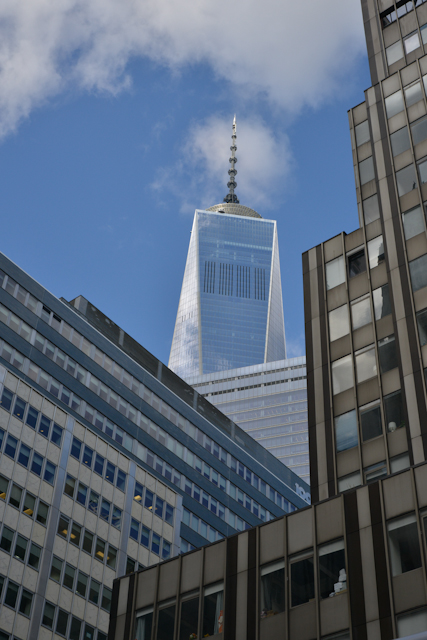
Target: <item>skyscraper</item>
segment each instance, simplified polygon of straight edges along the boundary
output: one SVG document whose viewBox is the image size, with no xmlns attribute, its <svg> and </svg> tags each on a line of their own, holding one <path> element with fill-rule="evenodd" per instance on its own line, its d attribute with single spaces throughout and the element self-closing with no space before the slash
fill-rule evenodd
<svg viewBox="0 0 427 640">
<path fill-rule="evenodd" d="M 236 125 L 234 120 L 228 186 L 230 190 L 223 203 L 204 210 L 196 209 L 168 366 L 184 379 L 193 375 L 216 372 L 284 359 L 286 355 L 282 295 L 276 221 L 263 219 L 257 212 L 240 204 L 235 193 Z"/>
</svg>

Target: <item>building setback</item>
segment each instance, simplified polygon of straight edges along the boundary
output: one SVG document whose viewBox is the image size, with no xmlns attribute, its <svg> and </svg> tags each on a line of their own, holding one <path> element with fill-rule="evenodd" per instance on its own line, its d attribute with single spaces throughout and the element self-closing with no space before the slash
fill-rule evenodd
<svg viewBox="0 0 427 640">
<path fill-rule="evenodd" d="M 55 297 L 0 253 L 0 640 L 49 640 L 57 635 L 73 640 L 105 640 L 114 577 L 199 546 L 307 505 L 309 487 L 276 459 L 81 296 L 70 303 Z"/>
<path fill-rule="evenodd" d="M 187 382 L 221 411 L 267 449 L 284 464 L 309 483 L 308 427 L 307 414 L 307 397 L 305 356 L 290 359 L 221 372 L 190 377 Z"/>
<path fill-rule="evenodd" d="M 427 181 L 427 1 L 361 0 L 373 87 L 365 92 L 365 101 L 349 112 L 360 227 L 351 234 L 341 234 L 307 251 L 303 256 L 310 461 L 313 505 L 198 551 L 116 582 L 109 640 L 136 637 L 140 640 L 181 640 L 208 635 L 227 640 L 280 638 L 292 640 L 388 640 L 420 633 L 419 640 L 427 638 L 427 414 L 426 391 L 427 349 L 427 246 L 426 223 Z"/>
</svg>

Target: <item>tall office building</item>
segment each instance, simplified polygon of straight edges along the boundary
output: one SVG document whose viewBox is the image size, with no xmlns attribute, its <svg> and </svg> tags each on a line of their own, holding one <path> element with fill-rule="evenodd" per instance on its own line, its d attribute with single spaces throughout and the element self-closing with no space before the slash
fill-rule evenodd
<svg viewBox="0 0 427 640">
<path fill-rule="evenodd" d="M 82 296 L 68 303 L 51 294 L 0 253 L 0 640 L 49 640 L 63 636 L 69 640 L 106 640 L 114 577 L 141 567 L 149 566 L 183 551 L 201 546 L 308 504 L 310 487 L 142 347 Z"/>
<path fill-rule="evenodd" d="M 138 640 L 182 639 L 194 630 L 199 638 L 207 633 L 226 640 L 314 640 L 388 640 L 410 636 L 425 640 L 427 633 L 427 237 L 426 227 L 427 172 L 427 1 L 361 0 L 373 86 L 366 91 L 366 100 L 349 112 L 360 226 L 354 233 L 337 235 L 303 254 L 312 506 L 181 557 L 115 583 L 116 603 L 110 625 L 111 640 L 128 640 L 137 634 Z"/>
<path fill-rule="evenodd" d="M 196 209 L 168 366 L 182 378 L 280 360 L 286 357 L 280 266 L 276 222 L 263 219 L 257 212 L 240 204 L 234 192 L 236 186 L 235 177 L 236 126 L 234 121 L 228 186 L 230 190 L 223 203 L 203 211 Z"/>
<path fill-rule="evenodd" d="M 349 112 L 360 228 L 348 235 L 342 234 L 312 249 L 303 256 L 305 297 L 307 301 L 306 328 L 308 390 L 309 406 L 315 406 L 309 417 L 312 492 L 315 500 L 331 496 L 351 485 L 357 485 L 427 459 L 427 410 L 425 374 L 427 363 L 427 246 L 426 223 L 427 184 L 427 48 L 427 2 L 394 2 L 390 0 L 363 0 L 362 5 L 373 86 L 365 92 L 365 101 Z"/>
<path fill-rule="evenodd" d="M 306 375 L 305 356 L 216 373 L 189 377 L 187 382 L 214 405 L 294 472 L 309 483 L 309 460 Z"/>
</svg>

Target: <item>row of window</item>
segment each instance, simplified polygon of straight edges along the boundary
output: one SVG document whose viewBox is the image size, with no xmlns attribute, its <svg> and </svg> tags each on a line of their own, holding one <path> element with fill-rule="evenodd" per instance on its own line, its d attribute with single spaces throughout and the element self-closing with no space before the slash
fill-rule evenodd
<svg viewBox="0 0 427 640">
<path fill-rule="evenodd" d="M 21 441 L 19 448 L 19 453 L 17 457 L 17 462 L 26 468 L 30 468 L 30 471 L 47 482 L 53 485 L 56 471 L 56 466 L 50 461 L 46 459 L 38 453 L 30 448 Z M 15 461 L 18 449 L 18 440 L 10 434 L 5 435 L 4 431 L 0 428 L 0 452 L 4 442 L 3 453 Z"/>
<path fill-rule="evenodd" d="M 119 489 L 124 492 L 126 488 L 126 473 L 117 467 L 100 455 L 94 451 L 75 437 L 73 437 L 70 455 L 86 466 L 92 469 L 92 467 L 94 472 L 103 477 L 109 482 L 116 485 L 115 486 Z"/>
<path fill-rule="evenodd" d="M 135 441 L 137 449 L 135 453 L 139 458 L 166 478 L 179 486 L 183 485 L 181 488 L 188 493 L 190 490 L 195 496 L 199 495 L 199 500 L 204 497 L 199 488 L 191 483 L 183 476 L 160 458 L 138 442 Z M 288 504 L 290 511 L 294 509 L 282 496 L 263 481 L 249 471 L 245 466 L 238 462 L 233 457 L 236 472 L 247 480 L 251 479 L 253 484 L 256 484 L 261 490 L 268 487 L 270 499 L 275 500 L 278 505 L 286 510 Z M 109 518 L 110 512 L 108 508 L 110 503 L 103 499 L 101 507 L 101 517 L 105 519 Z M 114 526 L 120 528 L 121 524 L 119 517 L 121 518 L 121 510 L 114 506 L 113 520 Z M 26 370 L 26 366 L 36 366 L 27 359 L 22 356 L 22 360 L 19 364 L 19 368 Z M 257 506 L 262 519 L 265 510 L 253 500 L 250 504 L 256 514 Z M 182 453 L 187 452 L 189 456 L 196 460 L 196 465 L 199 459 L 179 443 Z M 4 357 L 5 347 L 9 350 L 9 345 L 0 340 L 0 353 Z M 15 354 L 21 355 L 16 350 L 10 348 L 13 364 L 17 365 Z M 226 513 L 224 507 L 220 504 L 218 511 L 220 517 L 225 518 Z M 230 523 L 236 519 L 236 515 L 230 511 L 228 516 Z M 232 495 L 233 490 L 240 491 L 229 482 L 229 489 L 228 493 Z M 83 457 L 87 453 L 90 458 L 92 450 L 85 447 L 83 450 Z M 217 501 L 212 498 L 212 505 L 216 508 Z M 270 512 L 265 512 L 266 519 L 270 519 Z M 166 435 L 164 431 L 160 429 L 159 433 Z M 245 529 L 247 525 L 243 520 Z M 217 474 L 219 482 L 220 474 Z M 245 505 L 250 503 L 245 501 Z M 151 421 L 151 425 L 155 426 Z M 93 460 L 93 456 L 89 459 Z"/>
<path fill-rule="evenodd" d="M 330 261 L 325 264 L 325 273 L 327 289 L 328 291 L 346 282 L 346 273 L 350 279 L 366 271 L 367 267 L 365 252 L 364 247 L 359 247 Z M 383 240 L 382 236 L 379 236 L 368 242 L 368 252 L 369 268 L 374 268 L 385 260 Z M 386 294 L 389 302 L 388 290 L 385 285 L 373 291 L 373 299 L 375 315 L 375 319 L 377 320 L 386 315 L 385 311 L 391 313 L 391 308 L 389 304 L 384 308 L 383 298 Z"/>
<path fill-rule="evenodd" d="M 135 519 L 131 519 L 130 537 L 141 544 L 143 546 L 151 550 L 155 554 L 165 559 L 169 558 L 171 554 L 171 543 L 160 537 L 160 535 L 151 530 Z"/>
<path fill-rule="evenodd" d="M 179 612 L 179 639 L 198 638 L 199 594 L 193 594 L 181 598 L 179 610 L 175 601 L 159 605 L 156 612 L 157 622 L 157 639 L 172 638 L 174 634 L 175 618 Z M 202 638 L 222 633 L 224 629 L 224 586 L 222 582 L 205 587 L 203 591 L 202 632 Z M 151 640 L 151 635 L 153 624 L 154 610 L 152 606 L 136 612 L 135 635 L 139 640 Z"/>
<path fill-rule="evenodd" d="M 269 496 L 278 506 L 286 511 L 291 511 L 294 507 L 278 492 L 273 489 L 241 463 L 230 456 L 230 465 L 233 470 L 263 493 L 266 494 L 268 488 Z M 188 459 L 192 458 L 194 466 L 200 473 L 202 462 L 177 440 L 168 435 L 165 431 L 143 416 L 142 426 L 150 435 L 155 436 L 157 440 L 181 457 L 187 452 Z M 2 356 L 12 360 L 14 365 L 22 370 L 28 365 L 29 375 L 37 369 L 38 373 L 35 381 L 41 382 L 41 376 L 45 374 L 47 381 L 47 389 L 52 391 L 52 387 L 58 386 L 54 394 L 64 400 L 62 392 L 65 388 L 21 355 L 4 342 L 0 343 Z M 135 441 L 137 446 L 137 454 L 141 459 L 159 472 L 165 477 L 178 485 L 185 483 L 185 478 L 173 469 L 160 458 Z M 199 437 L 207 450 L 220 459 L 220 455 L 225 454 L 225 462 L 227 462 L 227 454 L 215 443 L 192 425 L 187 423 L 197 433 L 192 433 L 193 437 Z M 86 403 L 78 399 L 79 405 L 73 403 L 76 398 L 73 394 L 72 401 L 72 407 L 88 418 Z M 212 469 L 212 482 L 224 489 L 225 478 Z M 87 453 L 87 460 L 92 466 L 93 458 L 93 450 L 86 446 L 83 450 L 83 458 Z M 80 458 L 82 447 L 78 450 L 78 445 L 76 445 L 76 457 Z M 258 504 L 254 502 L 255 511 L 264 511 Z M 229 494 L 232 495 L 234 487 L 230 482 Z M 130 449 L 133 439 L 125 434 L 130 441 Z M 204 469 L 211 468 L 204 464 Z M 270 517 L 267 511 L 267 519 Z"/>
<path fill-rule="evenodd" d="M 12 555 L 15 558 L 27 564 L 37 571 L 39 568 L 40 560 L 42 549 L 17 532 L 4 525 L 0 537 L 0 549 L 5 552 Z"/>
<path fill-rule="evenodd" d="M 33 596 L 34 594 L 11 580 L 7 580 L 4 576 L 0 575 L 0 605 L 3 601 L 3 605 L 15 610 L 25 616 L 30 617 L 32 606 Z"/>
<path fill-rule="evenodd" d="M 49 510 L 49 506 L 45 503 L 27 491 L 0 475 L 0 499 L 6 501 L 12 506 L 21 510 L 26 515 L 31 518 L 35 517 L 36 521 L 45 526 L 46 526 Z"/>
<path fill-rule="evenodd" d="M 159 517 L 165 520 L 169 524 L 173 526 L 174 512 L 174 507 L 158 496 L 155 496 L 153 492 L 143 487 L 141 483 L 136 482 L 135 485 L 134 496 L 134 500 L 153 512 Z"/>
<path fill-rule="evenodd" d="M 375 350 L 375 345 L 371 344 L 354 352 L 354 358 L 356 373 L 356 380 L 358 384 L 377 376 L 378 372 L 377 362 Z M 350 354 L 332 363 L 332 372 L 333 394 L 335 395 L 352 387 L 354 383 L 353 366 L 353 359 Z M 395 344 L 395 336 L 391 335 L 377 342 L 379 368 L 382 375 L 398 366 L 397 352 Z"/>
<path fill-rule="evenodd" d="M 111 515 L 111 524 L 115 527 L 121 529 L 122 510 L 102 497 L 97 493 L 83 484 L 79 482 L 69 474 L 67 474 L 64 489 L 64 493 L 74 499 L 83 506 L 109 523 Z"/>
<path fill-rule="evenodd" d="M 12 413 L 16 417 L 45 437 L 60 448 L 61 444 L 63 429 L 43 414 L 30 405 L 18 396 L 15 396 L 12 391 L 4 387 L 0 400 L 0 406 L 7 411 Z"/>
<path fill-rule="evenodd" d="M 199 517 L 184 508 L 183 511 L 183 517 L 182 522 L 191 528 L 197 533 L 211 542 L 224 538 L 224 536 L 218 532 Z M 237 529 L 239 525 L 239 531 L 251 528 L 243 521 L 237 523 L 234 521 L 233 527 Z"/>
<path fill-rule="evenodd" d="M 34 306 L 35 298 L 3 272 L 0 269 L 0 286 L 42 319 L 96 362 L 156 410 L 161 413 L 170 421 L 183 430 L 206 449 L 234 471 L 236 466 L 236 460 L 221 447 L 193 425 L 155 394 L 149 390 L 130 374 L 111 359 L 38 301 Z M 82 412 L 85 417 L 93 424 L 104 430 L 113 437 L 107 430 L 112 426 L 104 425 L 103 419 L 100 427 L 102 415 L 97 422 L 95 410 L 90 407 L 89 417 Z M 251 483 L 258 489 L 258 479 L 255 473 L 252 481 L 252 471 L 246 469 L 245 480 Z M 131 438 L 125 434 L 130 440 L 119 442 L 130 450 L 132 449 Z M 120 429 L 119 440 L 124 438 Z M 263 491 L 263 486 L 259 485 L 259 490 Z M 128 417 L 132 420 L 131 413 Z M 133 413 L 136 408 L 132 408 Z"/>
<path fill-rule="evenodd" d="M 383 28 L 384 28 L 395 22 L 398 19 L 410 12 L 416 7 L 422 4 L 427 1 L 427 0 L 397 0 L 395 8 L 394 3 L 387 9 L 380 14 L 380 16 Z"/>
<path fill-rule="evenodd" d="M 387 461 L 383 460 L 363 468 L 363 477 L 360 470 L 338 478 L 338 490 L 341 492 L 360 486 L 363 478 L 363 484 L 368 484 L 377 480 L 385 476 L 389 473 L 396 473 L 410 467 L 409 453 L 403 453 L 390 458 L 389 461 L 389 470 L 388 472 Z"/>
<path fill-rule="evenodd" d="M 57 535 L 75 545 L 101 562 L 108 564 L 106 565 L 115 570 L 117 553 L 117 549 L 74 521 L 62 514 L 60 514 L 57 531 Z"/>
<path fill-rule="evenodd" d="M 383 413 L 385 422 L 387 428 L 387 432 L 393 432 L 399 428 L 405 427 L 405 421 L 404 417 L 401 390 L 383 397 L 383 403 L 384 409 L 382 413 L 380 400 L 376 400 L 358 408 L 362 442 L 366 442 L 383 434 Z M 359 438 L 358 434 L 357 413 L 354 409 L 335 418 L 335 423 L 336 445 L 337 451 L 343 451 L 349 449 L 358 445 Z"/>
<path fill-rule="evenodd" d="M 62 584 L 65 588 L 69 589 L 90 602 L 110 612 L 112 594 L 112 590 L 105 586 L 102 587 L 101 583 L 93 579 L 58 557 L 53 556 L 50 574 L 50 579 Z M 114 556 L 114 569 L 116 562 L 116 556 Z"/>
<path fill-rule="evenodd" d="M 354 331 L 372 322 L 373 315 L 376 320 L 381 318 L 391 313 L 391 308 L 388 284 L 374 290 L 371 303 L 371 294 L 366 294 L 350 302 L 350 315 L 348 305 L 347 303 L 329 312 L 328 316 L 330 341 L 332 342 L 350 333 L 350 317 L 351 315 L 351 326 Z"/>
<path fill-rule="evenodd" d="M 42 619 L 42 625 L 53 631 L 59 635 L 67 638 L 67 640 L 107 640 L 107 635 L 94 628 L 71 614 L 48 602 L 45 602 Z"/>
</svg>

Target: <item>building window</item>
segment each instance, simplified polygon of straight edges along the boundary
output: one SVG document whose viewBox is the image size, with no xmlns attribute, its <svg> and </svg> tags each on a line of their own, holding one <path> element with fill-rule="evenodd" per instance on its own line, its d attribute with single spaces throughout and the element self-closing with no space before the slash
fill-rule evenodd
<svg viewBox="0 0 427 640">
<path fill-rule="evenodd" d="M 179 640 L 187 640 L 191 637 L 197 638 L 198 634 L 198 619 L 199 597 L 194 597 L 188 596 L 185 600 L 183 599 L 181 603 L 180 621 L 179 630 Z"/>
<path fill-rule="evenodd" d="M 343 451 L 354 447 L 358 445 L 358 438 L 357 423 L 356 410 L 351 411 L 343 414 L 335 418 L 335 435 L 337 452 Z"/>
<path fill-rule="evenodd" d="M 397 367 L 398 363 L 397 353 L 395 340 L 395 336 L 391 335 L 379 341 L 378 342 L 378 353 L 380 369 L 381 375 Z"/>
<path fill-rule="evenodd" d="M 344 255 L 337 258 L 325 264 L 326 274 L 326 279 L 327 289 L 329 290 L 345 282 L 345 274 Z"/>
<path fill-rule="evenodd" d="M 416 177 L 415 168 L 413 164 L 412 164 L 396 172 L 396 178 L 398 189 L 398 193 L 400 197 L 411 191 L 417 187 L 417 181 Z"/>
<path fill-rule="evenodd" d="M 368 249 L 369 265 L 370 269 L 373 269 L 385 260 L 384 246 L 383 239 L 382 235 L 381 235 L 369 241 L 367 245 Z"/>
<path fill-rule="evenodd" d="M 375 172 L 373 160 L 372 155 L 359 163 L 359 167 L 360 183 L 362 186 L 366 184 L 375 178 Z"/>
<path fill-rule="evenodd" d="M 349 323 L 348 311 L 348 307 L 346 304 L 342 306 L 329 312 L 329 322 L 330 340 L 331 342 L 340 338 L 348 334 L 350 330 Z"/>
<path fill-rule="evenodd" d="M 388 118 L 390 118 L 404 110 L 404 102 L 402 93 L 401 89 L 391 95 L 385 99 L 385 103 L 387 115 Z"/>
<path fill-rule="evenodd" d="M 382 425 L 381 410 L 379 401 L 376 401 L 359 408 L 362 434 L 362 438 L 364 442 L 382 435 Z"/>
<path fill-rule="evenodd" d="M 418 330 L 420 342 L 420 345 L 423 346 L 427 343 L 427 309 L 423 309 L 425 310 L 420 311 L 416 314 L 417 320 Z"/>
<path fill-rule="evenodd" d="M 291 589 L 291 605 L 292 607 L 309 602 L 311 600 L 315 597 L 314 584 L 314 573 L 313 554 L 311 550 L 309 553 L 306 552 L 294 557 L 290 559 Z"/>
<path fill-rule="evenodd" d="M 404 231 L 405 239 L 408 240 L 411 238 L 416 236 L 425 231 L 424 215 L 421 206 L 417 204 L 417 206 L 403 213 L 402 216 Z"/>
<path fill-rule="evenodd" d="M 223 632 L 224 622 L 224 606 L 223 602 L 224 588 L 223 583 L 220 582 L 204 588 L 203 614 L 203 622 L 202 637 L 215 635 Z"/>
<path fill-rule="evenodd" d="M 347 588 L 344 542 L 345 540 L 341 539 L 336 541 L 323 545 L 318 549 L 319 565 L 319 587 L 320 597 L 323 599 L 334 596 Z"/>
<path fill-rule="evenodd" d="M 423 95 L 421 87 L 421 83 L 418 81 L 413 84 L 405 87 L 404 91 L 407 109 L 408 108 L 423 99 Z"/>
<path fill-rule="evenodd" d="M 359 384 L 376 376 L 377 374 L 377 368 L 375 352 L 375 348 L 371 345 L 355 352 L 355 359 L 357 382 Z"/>
<path fill-rule="evenodd" d="M 171 640 L 174 636 L 175 614 L 176 609 L 176 605 L 175 604 L 165 607 L 160 605 L 159 607 L 157 625 L 157 633 L 156 640 Z"/>
<path fill-rule="evenodd" d="M 366 262 L 365 251 L 362 247 L 362 249 L 356 249 L 352 254 L 347 254 L 349 279 L 350 278 L 354 277 L 366 271 Z"/>
<path fill-rule="evenodd" d="M 389 285 L 387 284 L 378 288 L 373 291 L 373 299 L 375 320 L 379 320 L 384 317 L 391 313 L 391 307 L 389 289 Z"/>
<path fill-rule="evenodd" d="M 364 475 L 366 484 L 376 481 L 383 477 L 387 475 L 387 471 L 386 460 L 379 462 L 364 468 Z"/>
<path fill-rule="evenodd" d="M 397 617 L 397 634 L 399 638 L 410 636 L 423 632 L 427 629 L 427 609 L 423 608 L 398 616 Z"/>
<path fill-rule="evenodd" d="M 425 184 L 427 181 L 427 161 L 425 158 L 423 161 L 418 164 L 418 168 L 420 177 L 421 184 Z"/>
<path fill-rule="evenodd" d="M 407 126 L 406 126 L 390 135 L 390 139 L 392 150 L 393 158 L 404 152 L 410 149 L 410 142 L 408 130 Z"/>
<path fill-rule="evenodd" d="M 370 140 L 369 123 L 367 119 L 365 121 L 355 126 L 356 147 L 358 147 Z"/>
<path fill-rule="evenodd" d="M 260 568 L 260 615 L 261 619 L 267 617 L 283 612 L 285 609 L 285 591 L 284 568 L 284 559 L 264 566 Z"/>
<path fill-rule="evenodd" d="M 373 195 L 366 199 L 362 202 L 364 217 L 365 225 L 366 225 L 378 219 L 379 219 L 380 215 L 378 197 L 377 193 Z"/>
<path fill-rule="evenodd" d="M 414 31 L 406 37 L 404 39 L 404 45 L 406 54 L 408 54 L 420 47 L 420 43 L 418 33 L 418 31 Z"/>
<path fill-rule="evenodd" d="M 353 331 L 363 326 L 372 322 L 370 298 L 369 294 L 366 295 L 351 302 L 351 309 L 352 323 Z"/>
<path fill-rule="evenodd" d="M 388 66 L 392 65 L 399 60 L 404 57 L 402 45 L 400 41 L 399 41 L 386 48 L 386 53 Z"/>
<path fill-rule="evenodd" d="M 408 452 L 394 457 L 390 459 L 390 472 L 393 473 L 409 468 L 410 464 L 409 456 Z"/>
<path fill-rule="evenodd" d="M 416 291 L 426 286 L 427 286 L 427 253 L 418 258 L 410 262 L 409 261 L 409 266 L 411 278 L 411 282 L 413 291 Z"/>
<path fill-rule="evenodd" d="M 419 144 L 427 138 L 427 119 L 425 116 L 415 122 L 411 125 L 411 129 L 412 137 L 414 145 Z"/>
<path fill-rule="evenodd" d="M 149 607 L 140 611 L 136 613 L 136 622 L 135 637 L 139 640 L 151 640 L 152 629 L 153 623 L 153 607 Z M 197 626 L 196 628 L 196 634 L 197 632 Z"/>
<path fill-rule="evenodd" d="M 405 427 L 405 421 L 403 411 L 403 405 L 401 391 L 398 391 L 383 397 L 384 405 L 385 419 L 387 427 L 387 431 L 394 432 L 398 428 Z"/>
<path fill-rule="evenodd" d="M 333 392 L 334 395 L 353 387 L 353 364 L 351 355 L 332 362 L 332 370 Z"/>
<path fill-rule="evenodd" d="M 391 521 L 387 524 L 389 545 L 389 550 L 393 577 L 415 569 L 421 567 L 421 558 L 419 542 L 417 522 L 415 514 L 410 514 Z"/>
<path fill-rule="evenodd" d="M 361 475 L 359 471 L 358 471 L 351 474 L 349 474 L 343 477 L 338 479 L 338 487 L 339 493 L 353 488 L 362 485 L 361 479 Z"/>
</svg>

